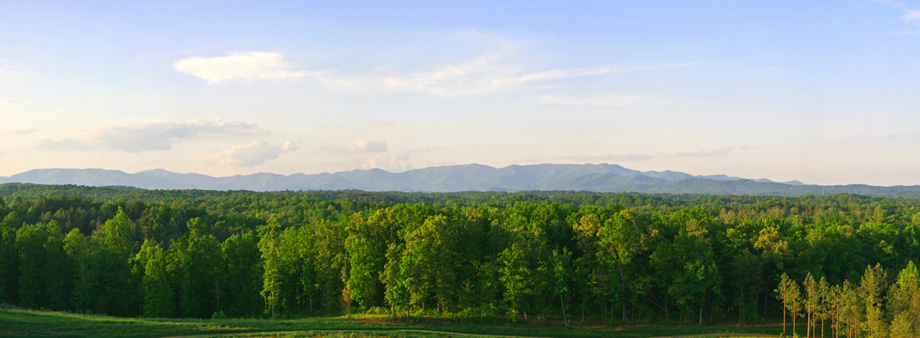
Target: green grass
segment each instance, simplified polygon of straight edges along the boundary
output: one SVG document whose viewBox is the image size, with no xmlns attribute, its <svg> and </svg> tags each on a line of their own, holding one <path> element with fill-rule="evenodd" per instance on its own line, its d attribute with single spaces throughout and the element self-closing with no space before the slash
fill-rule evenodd
<svg viewBox="0 0 920 338">
<path fill-rule="evenodd" d="M 285 320 L 241 319 L 208 320 L 198 319 L 166 319 L 124 318 L 56 312 L 9 309 L 0 309 L 0 336 L 25 337 L 166 337 L 170 336 L 232 334 L 238 337 L 406 337 L 483 337 L 499 335 L 538 337 L 620 337 L 624 338 L 669 336 L 701 334 L 777 334 L 782 331 L 781 326 L 740 327 L 736 326 L 647 326 L 620 328 L 607 326 L 591 328 L 582 328 L 517 324 L 402 323 L 389 323 L 383 315 L 367 315 L 347 317 L 321 317 Z"/>
</svg>

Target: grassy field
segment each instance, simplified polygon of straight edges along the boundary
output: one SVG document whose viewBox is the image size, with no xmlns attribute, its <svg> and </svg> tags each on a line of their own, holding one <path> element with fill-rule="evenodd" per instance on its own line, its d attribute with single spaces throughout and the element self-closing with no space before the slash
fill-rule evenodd
<svg viewBox="0 0 920 338">
<path fill-rule="evenodd" d="M 688 326 L 584 327 L 539 326 L 522 324 L 468 324 L 446 323 L 390 323 L 385 316 L 323 317 L 288 320 L 239 319 L 215 320 L 124 318 L 56 312 L 8 309 L 0 309 L 0 336 L 23 337 L 158 337 L 222 335 L 238 337 L 472 337 L 518 336 L 523 337 L 653 337 L 710 334 L 721 334 L 776 335 L 782 331 L 781 325 L 748 327 L 732 326 Z"/>
</svg>

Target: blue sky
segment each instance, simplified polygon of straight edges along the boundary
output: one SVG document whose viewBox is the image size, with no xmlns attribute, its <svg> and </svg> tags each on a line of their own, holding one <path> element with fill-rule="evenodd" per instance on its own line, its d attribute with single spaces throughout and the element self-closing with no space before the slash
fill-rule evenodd
<svg viewBox="0 0 920 338">
<path fill-rule="evenodd" d="M 259 172 L 312 173 L 372 168 L 395 171 L 432 166 L 477 163 L 495 166 L 542 163 L 614 163 L 640 170 L 670 170 L 818 183 L 920 184 L 920 57 L 920 1 L 635 1 L 567 2 L 510 1 L 286 2 L 178 1 L 174 2 L 0 1 L 0 151 L 0 176 L 37 168 L 107 168 L 132 172 L 156 168 L 221 176 Z"/>
</svg>

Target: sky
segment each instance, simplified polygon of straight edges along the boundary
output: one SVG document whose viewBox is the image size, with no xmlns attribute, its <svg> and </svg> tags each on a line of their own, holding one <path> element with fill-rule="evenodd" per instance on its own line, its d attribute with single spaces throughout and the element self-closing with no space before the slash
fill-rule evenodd
<svg viewBox="0 0 920 338">
<path fill-rule="evenodd" d="M 40 168 L 101 168 L 136 172 L 155 168 L 220 176 L 269 172 L 281 174 L 333 172 L 374 168 L 397 171 L 436 166 L 478 163 L 495 167 L 545 163 L 614 163 L 637 170 L 676 170 L 698 175 L 718 174 L 820 184 L 918 185 L 920 177 L 920 0 L 754 1 L 36 1 L 0 0 L 0 177 Z"/>
</svg>

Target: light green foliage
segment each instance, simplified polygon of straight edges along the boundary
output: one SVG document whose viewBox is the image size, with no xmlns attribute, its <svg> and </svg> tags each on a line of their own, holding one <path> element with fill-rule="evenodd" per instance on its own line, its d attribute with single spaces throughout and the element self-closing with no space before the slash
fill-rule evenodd
<svg viewBox="0 0 920 338">
<path fill-rule="evenodd" d="M 167 255 L 161 247 L 155 246 L 145 245 L 142 250 L 146 252 L 147 259 L 144 268 L 143 284 L 145 297 L 144 296 L 143 315 L 146 317 L 171 317 L 175 315 L 174 291 L 170 282 L 170 276 L 167 270 Z"/>
<path fill-rule="evenodd" d="M 915 264 L 911 260 L 906 267 L 899 272 L 896 283 L 893 284 L 888 294 L 888 304 L 887 311 L 893 318 L 890 330 L 892 338 L 899 337 L 915 337 L 920 335 L 920 274 Z"/>
<path fill-rule="evenodd" d="M 868 266 L 861 282 L 861 288 L 863 296 L 865 300 L 866 312 L 866 324 L 870 338 L 884 335 L 887 331 L 883 318 L 882 306 L 883 298 L 887 283 L 887 274 L 879 263 L 874 267 Z"/>
<path fill-rule="evenodd" d="M 401 266 L 404 248 L 396 243 L 391 243 L 386 254 L 387 261 L 383 272 L 381 272 L 380 279 L 385 288 L 384 295 L 385 301 L 391 308 L 392 315 L 395 317 L 409 304 L 410 296 L 407 284 L 408 280 L 404 273 L 407 269 L 402 269 Z"/>
<path fill-rule="evenodd" d="M 70 231 L 65 237 L 64 242 L 64 249 L 70 261 L 73 265 L 73 284 L 74 288 L 73 293 L 73 306 L 75 311 L 82 313 L 93 308 L 94 302 L 95 267 L 93 258 L 96 250 L 90 238 L 84 235 L 80 230 L 75 228 Z"/>
<path fill-rule="evenodd" d="M 382 264 L 385 257 L 378 254 L 374 249 L 373 245 L 369 239 L 358 236 L 350 237 L 348 244 L 349 264 L 349 276 L 347 285 L 351 293 L 351 298 L 358 302 L 360 305 L 368 307 L 377 305 L 376 298 L 379 287 L 379 272 L 376 267 Z"/>
<path fill-rule="evenodd" d="M 283 277 L 283 269 L 279 236 L 277 223 L 272 222 L 260 229 L 261 240 L 259 242 L 259 247 L 263 264 L 263 281 L 260 293 L 263 298 L 266 309 L 271 315 L 275 319 L 276 308 L 278 307 L 282 292 L 281 285 Z"/>
<path fill-rule="evenodd" d="M 526 320 L 527 313 L 525 306 L 525 302 L 535 294 L 535 274 L 528 259 L 529 254 L 528 245 L 517 242 L 501 253 L 500 258 L 501 263 L 500 272 L 500 279 L 504 286 L 505 291 L 504 295 L 509 307 L 515 316 L 519 313 L 523 313 Z"/>
</svg>

